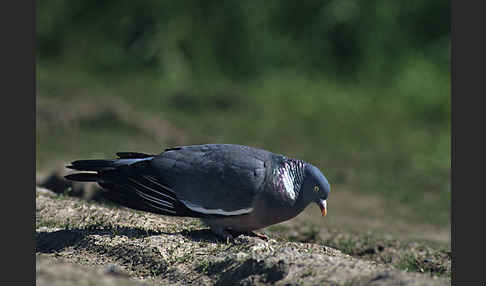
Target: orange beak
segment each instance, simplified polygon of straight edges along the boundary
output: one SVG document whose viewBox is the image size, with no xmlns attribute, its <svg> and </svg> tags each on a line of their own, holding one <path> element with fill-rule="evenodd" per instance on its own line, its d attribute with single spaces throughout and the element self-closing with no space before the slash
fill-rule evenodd
<svg viewBox="0 0 486 286">
<path fill-rule="evenodd" d="M 320 207 L 322 216 L 326 216 L 327 214 L 327 204 L 326 200 L 322 200 L 320 199 L 318 203 L 319 207 Z"/>
</svg>

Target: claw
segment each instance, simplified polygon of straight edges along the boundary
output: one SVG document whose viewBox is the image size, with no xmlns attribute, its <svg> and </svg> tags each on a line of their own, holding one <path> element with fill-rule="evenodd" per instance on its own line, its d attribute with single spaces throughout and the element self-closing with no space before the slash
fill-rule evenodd
<svg viewBox="0 0 486 286">
<path fill-rule="evenodd" d="M 233 240 L 233 235 L 231 234 L 223 228 L 221 227 L 210 227 L 211 231 L 219 238 L 225 240 L 228 244 L 230 240 Z"/>
<path fill-rule="evenodd" d="M 252 237 L 257 237 L 263 240 L 267 241 L 270 238 L 264 234 L 251 231 L 241 232 L 237 232 L 233 231 L 231 232 L 236 238 L 236 236 L 241 235 L 246 235 Z"/>
<path fill-rule="evenodd" d="M 263 240 L 267 241 L 269 238 L 268 236 L 262 233 L 252 232 L 254 231 L 247 231 L 243 232 L 222 228 L 224 227 L 217 227 L 211 226 L 210 228 L 213 233 L 219 238 L 223 239 L 224 240 L 228 243 L 236 237 L 243 234 L 252 237 L 257 237 Z"/>
</svg>

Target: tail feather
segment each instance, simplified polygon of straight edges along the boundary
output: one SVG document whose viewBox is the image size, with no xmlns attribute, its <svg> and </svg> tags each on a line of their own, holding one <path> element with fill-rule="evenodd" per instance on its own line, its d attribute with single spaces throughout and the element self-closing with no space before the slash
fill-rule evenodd
<svg viewBox="0 0 486 286">
<path fill-rule="evenodd" d="M 120 166 L 127 165 L 141 161 L 149 160 L 154 156 L 149 154 L 130 152 L 120 152 L 116 154 L 119 156 L 119 159 L 106 159 L 78 160 L 71 163 L 71 165 L 65 167 L 72 169 L 80 171 L 92 171 L 99 172 L 113 170 Z"/>
<path fill-rule="evenodd" d="M 98 174 L 92 173 L 77 173 L 73 174 L 70 174 L 65 176 L 65 178 L 72 181 L 87 182 L 98 182 L 96 181 L 100 180 L 100 176 Z"/>
<path fill-rule="evenodd" d="M 66 175 L 65 178 L 72 181 L 89 182 L 96 182 L 104 189 L 99 193 L 100 197 L 119 205 L 130 208 L 149 212 L 172 216 L 206 217 L 206 214 L 195 212 L 188 208 L 181 202 L 170 188 L 165 186 L 164 182 L 157 179 L 154 174 L 158 174 L 148 162 L 155 156 L 142 153 L 130 152 L 118 152 L 118 159 L 84 160 L 73 161 L 68 168 L 83 172 Z"/>
<path fill-rule="evenodd" d="M 96 172 L 103 171 L 114 169 L 116 166 L 116 160 L 79 160 L 71 163 L 71 165 L 66 167 L 68 168 L 80 171 L 98 171 Z"/>
<path fill-rule="evenodd" d="M 84 172 L 82 173 L 76 173 L 70 174 L 65 176 L 65 178 L 72 181 L 87 182 L 98 182 L 104 181 L 107 175 L 111 174 L 112 172 L 116 172 L 117 167 L 121 166 L 126 159 L 101 159 L 97 160 L 94 159 L 90 160 L 78 160 L 71 163 L 67 168 L 79 171 L 89 171 L 89 173 Z"/>
</svg>

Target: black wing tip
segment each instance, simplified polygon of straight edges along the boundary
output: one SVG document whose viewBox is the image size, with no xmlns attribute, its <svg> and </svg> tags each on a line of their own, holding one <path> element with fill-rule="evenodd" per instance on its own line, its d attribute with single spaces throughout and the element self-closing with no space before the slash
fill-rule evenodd
<svg viewBox="0 0 486 286">
<path fill-rule="evenodd" d="M 76 174 L 71 174 L 64 176 L 64 178 L 71 181 L 88 182 L 97 182 L 100 178 L 98 174 L 94 173 L 74 173 Z"/>
<path fill-rule="evenodd" d="M 152 157 L 155 155 L 145 154 L 147 153 L 133 152 L 117 152 L 116 155 L 121 159 L 130 159 L 145 158 Z"/>
<path fill-rule="evenodd" d="M 164 152 L 176 150 L 178 150 L 182 149 L 182 146 L 174 146 L 176 147 L 172 147 L 164 149 Z"/>
<path fill-rule="evenodd" d="M 74 170 L 83 170 L 81 169 L 82 165 L 81 161 L 74 161 L 69 164 L 71 165 L 67 165 L 66 168 Z"/>
</svg>

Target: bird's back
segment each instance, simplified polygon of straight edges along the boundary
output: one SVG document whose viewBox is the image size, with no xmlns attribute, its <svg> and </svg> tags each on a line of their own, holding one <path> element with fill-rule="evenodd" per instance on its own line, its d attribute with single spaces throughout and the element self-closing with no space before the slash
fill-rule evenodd
<svg viewBox="0 0 486 286">
<path fill-rule="evenodd" d="M 208 144 L 204 145 L 187 146 L 168 149 L 149 162 L 163 183 L 176 191 L 179 199 L 210 209 L 238 205 L 250 207 L 255 196 L 262 188 L 267 173 L 266 164 L 273 153 L 263 150 L 246 146 L 227 144 Z"/>
</svg>

